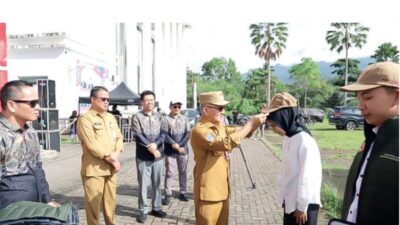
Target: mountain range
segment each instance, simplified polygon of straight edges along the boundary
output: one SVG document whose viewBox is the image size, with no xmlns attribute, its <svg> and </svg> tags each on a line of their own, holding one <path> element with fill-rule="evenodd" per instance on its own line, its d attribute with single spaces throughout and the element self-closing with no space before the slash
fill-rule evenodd
<svg viewBox="0 0 400 225">
<path fill-rule="evenodd" d="M 289 71 L 293 65 L 289 65 L 285 66 L 285 65 L 278 64 L 274 66 L 274 68 L 275 72 L 273 74 L 283 81 L 285 83 L 291 83 L 291 81 Z M 321 76 L 323 79 L 328 80 L 337 75 L 333 74 L 332 75 L 332 71 L 336 68 L 330 66 L 333 62 L 319 61 L 315 63 L 317 63 L 319 67 Z M 375 61 L 375 59 L 368 57 L 363 57 L 359 58 L 355 58 L 360 61 L 359 65 L 358 65 L 360 70 L 363 70 L 368 64 L 376 62 Z"/>
</svg>

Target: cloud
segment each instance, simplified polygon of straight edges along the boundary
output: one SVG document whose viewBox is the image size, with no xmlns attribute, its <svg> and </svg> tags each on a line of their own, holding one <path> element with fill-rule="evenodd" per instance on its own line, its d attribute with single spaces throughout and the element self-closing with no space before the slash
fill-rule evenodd
<svg viewBox="0 0 400 225">
<path fill-rule="evenodd" d="M 190 54 L 187 55 L 187 65 L 194 71 L 199 72 L 202 64 L 210 60 L 214 57 L 221 57 L 232 58 L 236 63 L 238 70 L 243 73 L 251 69 L 263 66 L 263 61 L 254 55 L 254 46 L 251 45 L 250 38 L 249 23 L 200 23 L 192 23 L 192 29 L 187 32 L 186 43 L 190 50 Z M 280 58 L 272 64 L 278 64 L 289 65 L 300 62 L 302 57 L 310 57 L 317 61 L 325 61 L 332 62 L 339 58 L 344 58 L 344 52 L 338 53 L 335 51 L 330 51 L 330 47 L 325 39 L 326 33 L 331 28 L 329 23 L 309 23 L 303 22 L 299 23 L 293 22 L 288 23 L 289 35 L 286 48 Z M 362 49 L 351 48 L 349 52 L 349 57 L 367 57 L 373 54 L 376 48 L 381 44 L 385 42 L 391 42 L 399 47 L 400 31 L 394 27 L 399 27 L 400 23 L 382 23 L 377 22 L 373 23 L 360 23 L 370 28 L 367 42 Z"/>
</svg>

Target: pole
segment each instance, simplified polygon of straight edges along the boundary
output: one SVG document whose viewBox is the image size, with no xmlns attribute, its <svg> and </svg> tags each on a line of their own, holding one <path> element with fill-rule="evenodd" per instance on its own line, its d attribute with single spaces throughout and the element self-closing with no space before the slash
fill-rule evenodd
<svg viewBox="0 0 400 225">
<path fill-rule="evenodd" d="M 252 188 L 255 189 L 256 187 L 255 183 L 252 178 L 250 171 L 248 167 L 246 159 L 242 149 L 241 145 L 239 145 L 239 149 L 241 153 L 242 157 L 244 161 L 244 163 L 246 167 L 250 180 L 252 184 Z"/>
<path fill-rule="evenodd" d="M 193 84 L 193 108 L 196 109 L 197 109 L 197 84 L 195 81 Z"/>
</svg>

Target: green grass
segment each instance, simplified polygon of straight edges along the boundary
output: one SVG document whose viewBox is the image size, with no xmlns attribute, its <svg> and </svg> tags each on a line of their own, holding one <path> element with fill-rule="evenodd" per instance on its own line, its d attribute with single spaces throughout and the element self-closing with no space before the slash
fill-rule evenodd
<svg viewBox="0 0 400 225">
<path fill-rule="evenodd" d="M 325 119 L 323 123 L 316 123 L 313 125 L 309 126 L 309 128 L 318 145 L 321 150 L 342 150 L 349 151 L 349 153 L 340 153 L 334 157 L 341 158 L 352 158 L 359 149 L 364 140 L 363 131 L 361 128 L 352 131 L 342 130 L 337 130 L 334 125 L 329 125 L 327 120 Z M 266 135 L 263 141 L 269 146 L 273 146 L 281 150 L 282 139 L 280 136 L 274 133 L 270 130 L 266 130 Z"/>
<path fill-rule="evenodd" d="M 329 219 L 332 218 L 340 218 L 341 216 L 341 211 L 343 203 L 343 200 L 339 197 L 337 189 L 333 186 L 327 183 L 323 183 L 321 189 L 321 199 L 324 211 L 326 215 Z"/>
<path fill-rule="evenodd" d="M 270 142 L 264 138 L 260 140 L 262 140 L 262 141 L 271 152 L 272 150 L 272 153 L 280 159 L 282 159 L 282 154 L 283 154 L 282 150 L 282 146 L 281 144 L 273 143 L 275 142 Z"/>
<path fill-rule="evenodd" d="M 69 136 L 62 135 L 61 138 L 61 144 L 80 144 L 79 140 L 78 142 L 76 138 L 72 138 Z"/>
<path fill-rule="evenodd" d="M 346 166 L 338 164 L 332 164 L 326 163 L 323 159 L 322 162 L 322 169 L 325 170 L 329 170 L 344 169 L 349 169 Z"/>
<path fill-rule="evenodd" d="M 320 149 L 323 150 L 340 150 L 357 151 L 360 147 L 363 141 L 364 141 L 363 132 L 360 128 L 352 131 L 342 130 L 337 130 L 334 125 L 329 125 L 327 118 L 321 123 L 316 123 L 309 127 L 312 134 L 316 140 Z"/>
</svg>

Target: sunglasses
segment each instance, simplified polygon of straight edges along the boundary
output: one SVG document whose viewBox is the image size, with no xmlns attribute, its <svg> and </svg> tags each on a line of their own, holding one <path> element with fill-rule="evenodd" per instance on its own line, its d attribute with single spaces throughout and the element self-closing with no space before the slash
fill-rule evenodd
<svg viewBox="0 0 400 225">
<path fill-rule="evenodd" d="M 174 105 L 173 108 L 175 109 L 179 109 L 177 108 L 181 109 L 181 106 L 179 105 Z"/>
<path fill-rule="evenodd" d="M 103 102 L 107 102 L 105 101 L 110 102 L 110 98 L 99 97 L 95 97 L 101 100 Z"/>
<path fill-rule="evenodd" d="M 37 105 L 40 105 L 40 101 L 38 100 L 11 100 L 17 103 L 24 103 L 30 105 L 31 108 L 33 108 Z"/>
<path fill-rule="evenodd" d="M 211 106 L 209 105 L 204 107 L 215 109 L 219 111 L 220 112 L 224 110 L 225 108 L 225 106 Z"/>
</svg>

